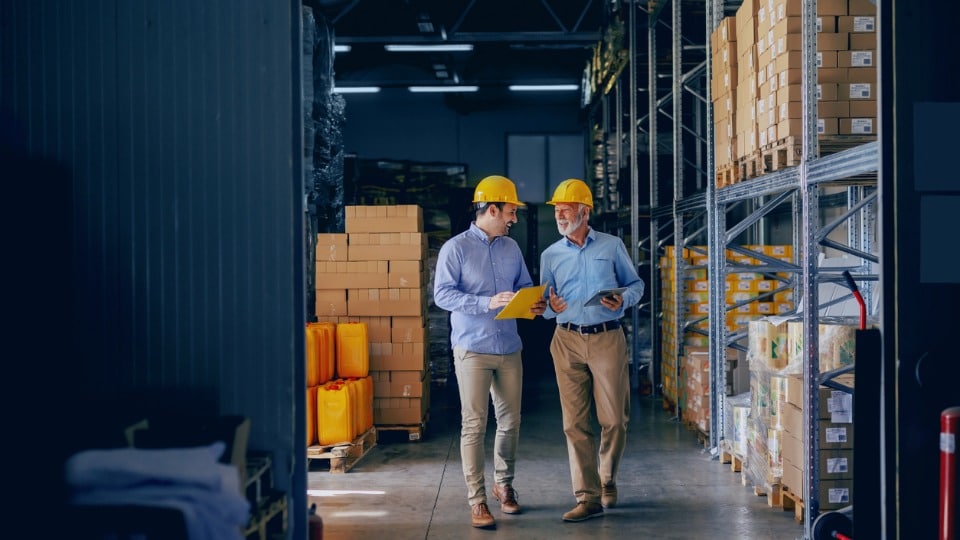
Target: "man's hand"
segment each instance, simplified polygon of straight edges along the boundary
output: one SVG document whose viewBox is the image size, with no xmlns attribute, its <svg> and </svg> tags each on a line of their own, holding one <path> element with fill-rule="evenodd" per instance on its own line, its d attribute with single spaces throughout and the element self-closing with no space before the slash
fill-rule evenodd
<svg viewBox="0 0 960 540">
<path fill-rule="evenodd" d="M 621 307 L 623 303 L 623 299 L 622 295 L 615 294 L 601 298 L 601 304 L 608 309 L 613 311 L 617 311 Z"/>
<path fill-rule="evenodd" d="M 549 304 L 551 309 L 556 313 L 561 313 L 566 310 L 567 304 L 563 297 L 557 295 L 552 285 L 549 289 Z"/>
<path fill-rule="evenodd" d="M 498 293 L 491 297 L 490 301 L 488 305 L 489 309 L 495 309 L 506 306 L 512 299 L 516 293 L 511 291 L 507 291 Z"/>
<path fill-rule="evenodd" d="M 531 307 L 530 312 L 536 315 L 541 315 L 545 312 L 546 308 L 546 299 L 541 296 Z"/>
</svg>

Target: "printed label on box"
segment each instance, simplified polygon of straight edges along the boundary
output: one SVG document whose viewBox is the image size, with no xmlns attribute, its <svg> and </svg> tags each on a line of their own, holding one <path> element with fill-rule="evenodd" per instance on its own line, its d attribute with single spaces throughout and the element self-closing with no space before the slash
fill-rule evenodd
<svg viewBox="0 0 960 540">
<path fill-rule="evenodd" d="M 854 32 L 871 32 L 875 31 L 875 21 L 874 17 L 864 16 L 855 16 L 854 19 Z"/>
<path fill-rule="evenodd" d="M 849 99 L 871 99 L 871 83 L 851 83 L 849 91 Z"/>
<path fill-rule="evenodd" d="M 827 472 L 830 474 L 835 474 L 844 473 L 848 472 L 848 467 L 847 458 L 843 457 L 844 458 L 827 458 Z"/>
<path fill-rule="evenodd" d="M 847 442 L 847 432 L 846 428 L 825 428 L 825 438 L 828 443 L 843 443 Z"/>
<path fill-rule="evenodd" d="M 851 133 L 871 134 L 874 132 L 872 127 L 873 123 L 872 119 L 868 118 L 852 118 L 851 121 Z"/>
<path fill-rule="evenodd" d="M 873 51 L 851 51 L 851 65 L 857 67 L 869 67 L 874 65 L 872 61 Z"/>
<path fill-rule="evenodd" d="M 849 500 L 849 488 L 831 488 L 828 492 L 828 499 L 830 503 L 847 503 Z"/>
</svg>

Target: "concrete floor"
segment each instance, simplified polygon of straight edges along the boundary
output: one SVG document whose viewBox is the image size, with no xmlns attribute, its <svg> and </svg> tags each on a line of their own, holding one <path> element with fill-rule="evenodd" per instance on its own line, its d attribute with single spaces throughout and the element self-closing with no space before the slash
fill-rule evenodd
<svg viewBox="0 0 960 540">
<path fill-rule="evenodd" d="M 663 410 L 661 398 L 632 396 L 632 417 L 629 425 L 628 444 L 618 479 L 620 503 L 602 517 L 578 523 L 564 523 L 560 516 L 575 505 L 571 484 L 556 384 L 552 374 L 526 371 L 522 423 L 515 484 L 523 514 L 504 515 L 492 495 L 493 415 L 487 429 L 487 502 L 497 522 L 495 530 L 472 529 L 459 456 L 459 400 L 455 384 L 433 388 L 430 418 L 420 442 L 405 441 L 405 432 L 382 432 L 378 444 L 346 474 L 331 474 L 320 461 L 312 462 L 308 479 L 308 502 L 315 503 L 323 520 L 324 540 L 389 540 L 487 538 L 560 539 L 604 539 L 627 538 L 664 539 L 802 539 L 803 527 L 794 521 L 794 513 L 767 506 L 767 500 L 741 484 L 740 475 L 710 456 L 694 435 Z"/>
</svg>

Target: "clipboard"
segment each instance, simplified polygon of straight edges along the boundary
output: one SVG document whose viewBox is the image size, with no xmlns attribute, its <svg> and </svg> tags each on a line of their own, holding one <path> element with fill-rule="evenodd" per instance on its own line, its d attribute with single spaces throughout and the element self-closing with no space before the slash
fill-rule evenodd
<svg viewBox="0 0 960 540">
<path fill-rule="evenodd" d="M 602 298 L 616 294 L 621 296 L 628 288 L 626 287 L 618 287 L 620 288 L 602 289 L 596 292 L 584 305 L 584 307 L 596 306 L 600 306 Z"/>
<path fill-rule="evenodd" d="M 522 288 L 517 292 L 513 298 L 495 317 L 495 319 L 509 319 L 516 318 L 533 319 L 537 316 L 529 310 L 537 300 L 542 297 L 546 288 L 546 284 Z"/>
</svg>

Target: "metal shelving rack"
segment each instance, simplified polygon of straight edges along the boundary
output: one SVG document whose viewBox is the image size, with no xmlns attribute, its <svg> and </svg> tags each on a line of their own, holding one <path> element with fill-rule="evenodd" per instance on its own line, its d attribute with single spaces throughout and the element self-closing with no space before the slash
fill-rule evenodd
<svg viewBox="0 0 960 540">
<path fill-rule="evenodd" d="M 869 303 L 878 259 L 871 251 L 874 245 L 877 170 L 880 162 L 879 142 L 871 142 L 819 158 L 816 125 L 816 2 L 803 3 L 803 155 L 800 164 L 722 188 L 715 188 L 710 84 L 712 63 L 709 36 L 724 16 L 734 13 L 740 2 L 724 0 L 705 0 L 705 24 L 684 37 L 683 8 L 691 3 L 675 0 L 648 8 L 649 3 L 627 2 L 631 63 L 629 84 L 617 83 L 617 106 L 622 105 L 621 91 L 628 101 L 630 154 L 627 158 L 631 176 L 630 200 L 634 250 L 644 244 L 650 251 L 650 309 L 653 314 L 661 313 L 660 278 L 656 262 L 659 249 L 672 238 L 678 252 L 694 239 L 706 237 L 710 294 L 708 333 L 712 380 L 710 445 L 715 451 L 719 445 L 725 389 L 725 350 L 738 347 L 746 333 L 728 335 L 725 323 L 728 307 L 724 293 L 727 272 L 745 271 L 786 272 L 796 276 L 782 287 L 791 287 L 802 300 L 803 330 L 807 355 L 804 362 L 804 456 L 809 470 L 803 486 L 805 539 L 811 537 L 812 525 L 819 512 L 818 386 L 841 387 L 831 379 L 850 368 L 828 373 L 818 372 L 819 310 L 818 284 L 831 281 L 841 282 L 841 275 L 818 267 L 819 246 L 825 246 L 859 258 L 863 262 L 853 275 Z M 790 205 L 796 264 L 790 264 L 740 248 L 735 239 L 761 224 L 768 214 L 783 205 Z M 650 215 L 649 238 L 637 243 L 638 171 L 638 135 L 646 135 L 650 158 L 648 171 Z M 672 202 L 662 205 L 661 172 L 657 157 L 662 151 L 658 124 L 662 115 L 672 122 Z M 846 186 L 847 211 L 831 223 L 821 226 L 821 188 Z M 658 31 L 669 27 L 671 38 L 670 89 L 659 96 L 658 83 L 663 76 L 657 67 Z M 636 16 L 639 11 L 647 15 L 647 87 L 639 88 L 636 70 L 638 31 Z M 676 311 L 674 323 L 679 336 L 689 327 L 703 320 L 681 314 L 681 290 L 672 292 Z M 739 266 L 726 261 L 727 247 L 763 261 L 759 266 Z M 684 72 L 684 51 L 696 50 L 702 43 L 706 58 L 703 64 Z M 826 236 L 844 222 L 849 228 L 845 246 Z M 684 173 L 692 170 L 706 178 L 701 189 L 689 194 L 691 183 Z M 659 382 L 660 342 L 653 338 L 654 383 Z M 727 223 L 731 208 L 750 206 L 741 221 Z M 684 135 L 697 134 L 697 146 L 692 152 L 682 144 Z M 638 95 L 647 92 L 647 114 L 637 114 Z M 695 112 L 684 117 L 684 96 L 692 96 Z M 672 272 L 678 284 L 684 270 L 680 256 Z M 680 338 L 674 353 L 679 374 Z M 693 125 L 683 125 L 684 118 L 693 118 Z M 684 157 L 693 153 L 693 165 Z M 664 19 L 669 8 L 670 22 Z M 663 109 L 669 102 L 671 113 Z M 622 114 L 614 115 L 620 123 Z"/>
</svg>

